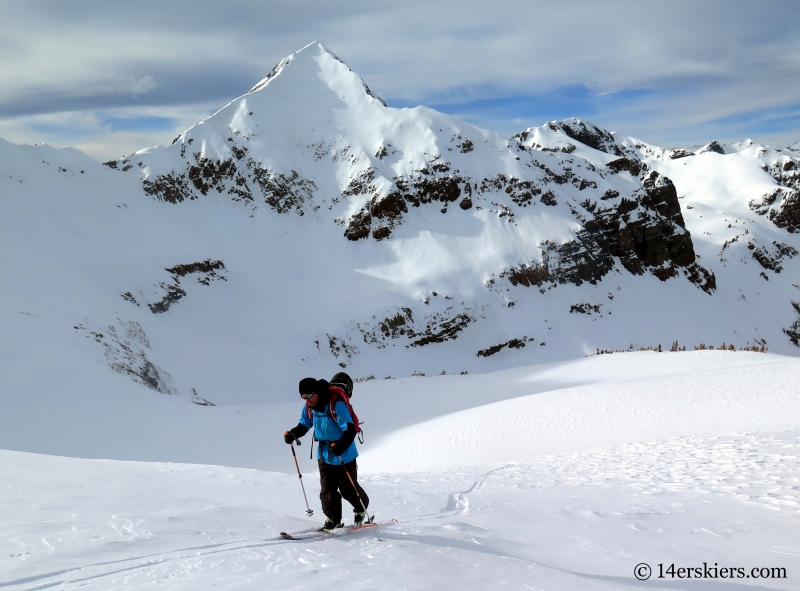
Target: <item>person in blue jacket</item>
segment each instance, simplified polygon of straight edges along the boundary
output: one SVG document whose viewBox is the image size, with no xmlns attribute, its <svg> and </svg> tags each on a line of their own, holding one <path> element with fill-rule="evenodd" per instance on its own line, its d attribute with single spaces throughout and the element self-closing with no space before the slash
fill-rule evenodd
<svg viewBox="0 0 800 591">
<path fill-rule="evenodd" d="M 305 378 L 299 382 L 299 393 L 307 404 L 303 406 L 298 425 L 284 434 L 284 440 L 288 444 L 300 438 L 313 428 L 315 437 L 319 443 L 317 454 L 321 485 L 320 498 L 326 520 L 322 529 L 329 531 L 343 526 L 342 519 L 342 496 L 353 506 L 355 524 L 360 525 L 368 518 L 365 510 L 369 504 L 369 498 L 357 480 L 357 465 L 356 430 L 354 421 L 346 404 L 340 400 L 336 400 L 333 409 L 335 416 L 332 416 L 330 405 L 333 394 L 330 390 L 330 385 L 327 381 L 310 378 Z M 347 477 L 345 470 L 349 473 L 353 483 Z"/>
</svg>

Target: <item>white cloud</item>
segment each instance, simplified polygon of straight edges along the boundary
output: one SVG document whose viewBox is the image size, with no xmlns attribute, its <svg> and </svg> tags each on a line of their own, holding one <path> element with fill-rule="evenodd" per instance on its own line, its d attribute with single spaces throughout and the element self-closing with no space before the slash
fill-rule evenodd
<svg viewBox="0 0 800 591">
<path fill-rule="evenodd" d="M 112 93 L 129 93 L 135 95 L 145 94 L 150 91 L 156 88 L 156 84 L 152 76 L 147 75 L 137 80 L 132 76 L 121 76 L 113 73 L 107 75 L 104 79 L 105 84 L 101 85 L 102 91 Z"/>
<path fill-rule="evenodd" d="M 49 1 L 22 3 L 0 0 L 4 18 L 0 24 L 0 117 L 8 118 L 49 112 L 123 108 L 139 105 L 164 109 L 199 103 L 221 105 L 247 90 L 281 58 L 315 39 L 322 40 L 386 99 L 424 104 L 529 95 L 534 99 L 566 87 L 579 86 L 598 94 L 648 90 L 634 101 L 607 102 L 590 118 L 647 140 L 679 141 L 717 120 L 760 110 L 786 109 L 800 103 L 800 39 L 795 30 L 796 1 L 753 2 L 738 0 L 675 1 L 668 3 L 645 3 L 626 0 L 550 2 L 526 0 L 397 1 L 390 4 L 356 1 L 340 4 L 311 0 L 292 2 L 232 0 L 227 3 L 199 0 L 188 5 L 141 0 L 133 10 L 129 4 L 84 0 L 78 4 Z M 504 119 L 495 113 L 475 112 L 472 119 L 516 128 L 521 114 L 510 111 Z M 541 124 L 539 119 L 521 125 Z"/>
<path fill-rule="evenodd" d="M 25 116 L 6 120 L 0 119 L 0 137 L 15 143 L 47 143 L 56 147 L 68 145 L 80 149 L 99 161 L 104 161 L 128 155 L 145 147 L 168 144 L 185 130 L 206 117 L 216 108 L 217 104 L 191 104 L 178 106 L 156 107 L 149 106 L 102 110 L 76 111 Z M 155 129 L 146 123 L 154 117 L 167 123 Z M 121 129 L 107 122 L 128 120 L 133 123 Z M 136 121 L 142 121 L 141 129 L 137 129 Z"/>
</svg>

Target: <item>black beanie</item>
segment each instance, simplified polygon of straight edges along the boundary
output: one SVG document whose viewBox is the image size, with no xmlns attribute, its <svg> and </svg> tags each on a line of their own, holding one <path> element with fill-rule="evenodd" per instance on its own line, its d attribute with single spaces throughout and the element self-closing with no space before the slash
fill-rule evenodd
<svg viewBox="0 0 800 591">
<path fill-rule="evenodd" d="M 316 393 L 321 394 L 328 391 L 329 385 L 325 380 L 319 380 L 309 377 L 302 379 L 299 383 L 299 393 L 302 394 Z"/>
</svg>

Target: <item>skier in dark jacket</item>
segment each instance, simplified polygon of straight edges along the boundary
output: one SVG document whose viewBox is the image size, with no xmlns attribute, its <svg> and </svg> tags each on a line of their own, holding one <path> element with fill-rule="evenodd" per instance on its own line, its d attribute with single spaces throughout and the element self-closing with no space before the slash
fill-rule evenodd
<svg viewBox="0 0 800 591">
<path fill-rule="evenodd" d="M 285 443 L 289 444 L 303 436 L 312 428 L 319 445 L 317 453 L 321 487 L 320 496 L 323 512 L 327 518 L 322 529 L 329 531 L 342 526 L 342 496 L 353 506 L 355 525 L 361 525 L 367 518 L 366 510 L 370 500 L 357 481 L 357 459 L 358 454 L 355 441 L 356 431 L 354 421 L 345 403 L 341 400 L 337 400 L 333 409 L 336 416 L 331 416 L 330 405 L 332 396 L 331 385 L 327 381 L 305 378 L 299 382 L 299 393 L 307 403 L 302 409 L 298 425 L 284 434 Z M 348 472 L 355 485 L 354 489 L 344 470 Z"/>
</svg>

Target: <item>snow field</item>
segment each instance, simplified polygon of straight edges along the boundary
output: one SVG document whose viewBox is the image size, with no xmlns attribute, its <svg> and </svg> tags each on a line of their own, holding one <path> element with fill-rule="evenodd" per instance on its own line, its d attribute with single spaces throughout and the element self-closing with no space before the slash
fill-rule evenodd
<svg viewBox="0 0 800 591">
<path fill-rule="evenodd" d="M 0 451 L 7 475 L 0 498 L 0 585 L 13 590 L 98 588 L 239 589 L 266 588 L 315 589 L 346 587 L 356 589 L 485 589 L 607 589 L 637 586 L 632 567 L 641 562 L 694 567 L 706 562 L 735 567 L 776 566 L 787 568 L 787 580 L 704 582 L 708 589 L 734 589 L 745 583 L 756 589 L 793 589 L 800 569 L 800 550 L 795 533 L 800 525 L 800 431 L 697 436 L 558 454 L 515 462 L 412 474 L 361 476 L 379 516 L 397 516 L 401 523 L 381 529 L 382 542 L 371 532 L 321 541 L 289 542 L 279 539 L 278 531 L 304 529 L 310 522 L 290 515 L 302 515 L 304 507 L 296 476 L 221 467 L 69 459 Z M 648 584 L 665 589 L 686 589 L 685 582 L 652 581 Z M 306 488 L 315 491 L 315 479 L 309 474 Z"/>
<path fill-rule="evenodd" d="M 686 435 L 795 428 L 800 422 L 800 361 L 790 358 L 753 353 L 697 352 L 682 353 L 625 353 L 562 364 L 550 370 L 521 372 L 512 370 L 495 374 L 494 389 L 504 390 L 507 383 L 521 382 L 520 387 L 561 377 L 579 382 L 582 378 L 591 384 L 527 395 L 448 414 L 395 431 L 367 449 L 360 462 L 369 471 L 406 471 L 410 469 L 427 470 L 509 460 L 564 451 Z M 602 373 L 603 366 L 609 371 L 618 370 L 616 380 Z M 682 362 L 684 373 L 670 375 Z M 704 361 L 712 361 L 706 368 L 698 370 Z"/>
<path fill-rule="evenodd" d="M 785 567 L 788 579 L 692 581 L 699 589 L 795 589 L 800 571 L 800 453 L 797 360 L 776 355 L 703 351 L 687 353 L 635 353 L 608 355 L 488 374 L 357 383 L 354 404 L 370 429 L 360 462 L 360 478 L 378 519 L 399 518 L 397 525 L 380 529 L 380 542 L 373 531 L 317 541 L 291 542 L 279 539 L 278 532 L 302 530 L 322 522 L 316 468 L 304 444 L 298 453 L 314 518 L 309 521 L 289 449 L 280 441 L 278 424 L 292 425 L 300 404 L 268 405 L 249 419 L 271 434 L 261 452 L 285 473 L 206 465 L 88 460 L 0 450 L 4 476 L 0 489 L 0 588 L 12 591 L 141 588 L 180 590 L 277 588 L 286 589 L 500 589 L 583 590 L 643 587 L 689 589 L 687 581 L 655 580 L 640 583 L 632 576 L 635 564 L 694 567 L 707 563 L 736 568 Z M 224 423 L 212 436 L 242 428 L 241 415 L 231 408 L 215 417 Z M 204 443 L 212 449 L 218 442 L 210 435 Z"/>
</svg>

